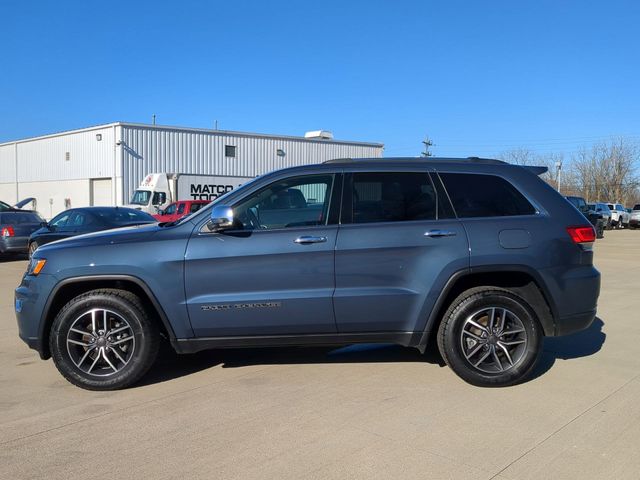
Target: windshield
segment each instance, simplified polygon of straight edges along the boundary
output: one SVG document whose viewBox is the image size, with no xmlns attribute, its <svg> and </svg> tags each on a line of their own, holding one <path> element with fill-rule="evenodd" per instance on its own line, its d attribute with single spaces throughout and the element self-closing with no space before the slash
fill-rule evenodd
<svg viewBox="0 0 640 480">
<path fill-rule="evenodd" d="M 635 206 L 634 204 L 633 210 L 640 210 L 640 204 L 636 204 Z"/>
<path fill-rule="evenodd" d="M 0 201 L 0 211 L 5 210 L 11 209 L 12 207 L 4 202 Z"/>
<path fill-rule="evenodd" d="M 146 190 L 136 190 L 134 193 L 130 203 L 136 205 L 148 205 L 151 194 L 151 192 Z"/>
</svg>

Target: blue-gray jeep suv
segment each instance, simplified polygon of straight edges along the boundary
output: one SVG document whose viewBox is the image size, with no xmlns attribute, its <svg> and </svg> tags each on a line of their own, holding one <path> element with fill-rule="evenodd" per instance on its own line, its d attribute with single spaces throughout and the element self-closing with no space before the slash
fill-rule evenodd
<svg viewBox="0 0 640 480">
<path fill-rule="evenodd" d="M 212 205 L 175 223 L 133 227 L 74 237 L 37 248 L 14 298 L 20 337 L 44 359 L 52 357 L 61 374 L 80 387 L 97 390 L 122 388 L 140 379 L 154 362 L 163 336 L 181 354 L 212 348 L 299 345 L 323 345 L 382 342 L 414 347 L 424 351 L 434 335 L 444 360 L 465 381 L 480 386 L 504 386 L 523 381 L 532 371 L 539 355 L 543 336 L 563 335 L 589 327 L 595 316 L 601 278 L 592 261 L 595 232 L 586 218 L 538 176 L 544 168 L 517 166 L 487 159 L 336 159 L 323 164 L 291 168 L 264 175 L 217 199 Z"/>
</svg>

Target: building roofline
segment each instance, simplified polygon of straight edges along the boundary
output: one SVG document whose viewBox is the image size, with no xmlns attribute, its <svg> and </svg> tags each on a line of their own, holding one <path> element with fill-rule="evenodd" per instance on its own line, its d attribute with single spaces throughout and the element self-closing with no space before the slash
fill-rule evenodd
<svg viewBox="0 0 640 480">
<path fill-rule="evenodd" d="M 383 143 L 320 139 L 311 139 L 303 137 L 285 135 L 267 134 L 224 130 L 206 129 L 202 128 L 147 124 L 130 122 L 117 122 L 97 125 L 78 129 L 67 130 L 59 132 L 9 141 L 0 143 L 1 146 L 23 143 L 66 135 L 103 129 L 116 126 L 172 131 L 196 132 L 224 136 L 237 136 L 251 138 L 264 138 L 280 140 L 290 140 L 299 141 L 307 143 L 319 143 L 364 146 L 379 148 L 385 148 Z"/>
</svg>

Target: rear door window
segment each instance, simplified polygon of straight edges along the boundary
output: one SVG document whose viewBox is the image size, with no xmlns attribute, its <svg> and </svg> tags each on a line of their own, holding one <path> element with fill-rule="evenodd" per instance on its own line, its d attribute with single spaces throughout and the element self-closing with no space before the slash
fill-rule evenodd
<svg viewBox="0 0 640 480">
<path fill-rule="evenodd" d="M 351 195 L 351 214 L 352 223 L 394 222 L 427 220 L 435 220 L 437 216 L 437 195 L 428 173 L 424 172 L 354 172 L 353 175 Z"/>
<path fill-rule="evenodd" d="M 536 214 L 536 210 L 526 198 L 509 182 L 499 176 L 483 174 L 448 173 L 439 173 L 458 217 L 463 218 L 513 216 Z"/>
</svg>

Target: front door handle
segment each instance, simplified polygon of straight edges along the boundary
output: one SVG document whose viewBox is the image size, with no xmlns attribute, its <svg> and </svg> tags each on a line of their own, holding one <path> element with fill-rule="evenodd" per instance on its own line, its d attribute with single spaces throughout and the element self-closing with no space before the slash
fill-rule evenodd
<svg viewBox="0 0 640 480">
<path fill-rule="evenodd" d="M 321 236 L 300 236 L 294 240 L 294 243 L 303 245 L 305 244 L 322 243 L 327 241 L 327 237 Z"/>
<path fill-rule="evenodd" d="M 430 230 L 424 233 L 424 236 L 436 238 L 442 237 L 446 237 L 455 236 L 457 232 L 453 231 L 451 231 L 435 229 L 434 230 Z"/>
</svg>

